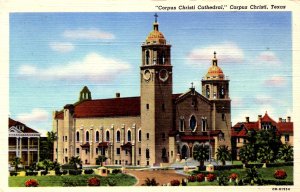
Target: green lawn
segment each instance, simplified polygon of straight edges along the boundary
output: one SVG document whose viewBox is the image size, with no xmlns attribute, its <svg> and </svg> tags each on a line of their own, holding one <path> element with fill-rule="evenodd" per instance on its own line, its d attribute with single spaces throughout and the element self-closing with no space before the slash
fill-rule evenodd
<svg viewBox="0 0 300 192">
<path fill-rule="evenodd" d="M 60 186 L 87 186 L 87 180 L 92 177 L 96 177 L 100 179 L 100 182 L 101 186 L 107 186 L 108 184 L 108 180 L 114 180 L 116 184 L 116 186 L 130 186 L 134 185 L 137 181 L 134 177 L 128 175 L 122 174 L 111 174 L 107 177 L 103 177 L 96 175 L 92 174 L 90 175 L 80 175 L 72 176 L 74 175 L 58 176 L 23 176 L 25 177 L 17 176 L 19 177 L 14 176 L 10 176 L 9 179 L 9 186 L 12 187 L 25 187 L 24 183 L 29 179 L 34 179 L 38 181 L 40 187 L 41 186 L 47 186 L 51 187 Z"/>
</svg>

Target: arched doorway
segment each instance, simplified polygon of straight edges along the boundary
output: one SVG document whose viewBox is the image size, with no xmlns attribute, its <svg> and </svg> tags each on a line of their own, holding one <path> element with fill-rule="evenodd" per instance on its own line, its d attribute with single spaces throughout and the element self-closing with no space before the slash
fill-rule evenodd
<svg viewBox="0 0 300 192">
<path fill-rule="evenodd" d="M 181 158 L 184 159 L 189 157 L 189 150 L 187 145 L 183 145 L 181 149 Z"/>
</svg>

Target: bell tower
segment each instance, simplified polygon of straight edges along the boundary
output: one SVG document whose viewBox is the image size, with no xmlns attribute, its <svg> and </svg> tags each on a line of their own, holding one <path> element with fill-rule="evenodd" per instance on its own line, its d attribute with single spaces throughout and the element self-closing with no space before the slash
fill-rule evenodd
<svg viewBox="0 0 300 192">
<path fill-rule="evenodd" d="M 229 96 L 229 78 L 225 77 L 223 71 L 218 65 L 218 60 L 216 56 L 216 52 L 214 52 L 214 56 L 212 60 L 212 64 L 204 78 L 202 80 L 202 95 L 211 101 L 213 105 L 212 116 L 212 121 L 210 130 L 221 130 L 224 134 L 224 138 L 220 140 L 220 145 L 226 145 L 231 149 L 230 133 L 231 127 L 231 100 Z"/>
<path fill-rule="evenodd" d="M 168 162 L 168 155 L 169 147 L 168 135 L 169 131 L 172 127 L 173 120 L 172 99 L 172 79 L 171 50 L 171 45 L 167 44 L 165 37 L 159 30 L 159 24 L 157 20 L 158 15 L 155 13 L 155 20 L 153 24 L 153 29 L 147 37 L 145 42 L 141 45 L 142 51 L 142 60 L 140 68 L 141 113 L 142 141 L 141 165 L 152 165 L 165 162 Z"/>
</svg>

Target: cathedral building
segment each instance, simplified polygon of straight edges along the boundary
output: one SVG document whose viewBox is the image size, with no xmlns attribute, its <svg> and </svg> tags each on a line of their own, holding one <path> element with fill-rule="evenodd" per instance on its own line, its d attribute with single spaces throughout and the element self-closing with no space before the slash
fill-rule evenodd
<svg viewBox="0 0 300 192">
<path fill-rule="evenodd" d="M 95 164 L 97 156 L 102 155 L 107 157 L 106 164 L 115 165 L 131 165 L 140 166 L 167 165 L 179 160 L 192 157 L 195 146 L 200 145 L 210 145 L 211 157 L 215 158 L 216 149 L 221 145 L 226 145 L 231 148 L 230 132 L 231 124 L 231 101 L 229 95 L 229 81 L 218 64 L 216 53 L 212 56 L 212 63 L 207 73 L 202 79 L 202 92 L 197 92 L 193 85 L 185 93 L 173 94 L 173 79 L 171 53 L 171 45 L 167 43 L 166 39 L 159 28 L 156 15 L 153 29 L 141 46 L 141 56 L 140 75 L 140 97 L 121 97 L 119 92 L 115 98 L 103 99 L 92 99 L 92 95 L 88 88 L 84 87 L 80 93 L 79 100 L 73 104 L 66 104 L 62 110 L 53 112 L 53 131 L 57 133 L 58 138 L 54 146 L 54 159 L 63 164 L 68 163 L 71 156 L 79 156 L 84 164 Z"/>
</svg>

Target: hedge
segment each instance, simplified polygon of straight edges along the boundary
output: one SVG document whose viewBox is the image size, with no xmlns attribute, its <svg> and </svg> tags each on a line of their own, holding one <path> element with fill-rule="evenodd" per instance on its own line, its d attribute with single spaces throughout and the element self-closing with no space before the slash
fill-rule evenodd
<svg viewBox="0 0 300 192">
<path fill-rule="evenodd" d="M 277 163 L 268 163 L 267 162 L 266 167 L 277 167 L 288 166 L 292 166 L 295 164 L 292 162 L 279 162 Z"/>
<path fill-rule="evenodd" d="M 269 185 L 294 185 L 293 181 L 278 180 L 267 180 L 263 179 L 263 183 Z"/>
<path fill-rule="evenodd" d="M 17 176 L 17 172 L 13 171 L 11 171 L 10 174 L 10 176 Z"/>
<path fill-rule="evenodd" d="M 85 171 L 84 169 L 84 174 L 92 174 L 94 171 L 91 169 L 86 169 Z"/>
<path fill-rule="evenodd" d="M 26 174 L 26 176 L 36 176 L 38 173 L 39 172 L 33 171 L 27 171 Z"/>
<path fill-rule="evenodd" d="M 215 165 L 214 168 L 214 170 L 224 170 L 239 169 L 243 169 L 243 165 L 223 165 L 225 166 L 219 165 Z"/>
<path fill-rule="evenodd" d="M 82 170 L 81 169 L 77 170 L 72 169 L 74 170 L 70 169 L 69 171 L 69 175 L 81 175 L 82 174 Z"/>
<path fill-rule="evenodd" d="M 262 168 L 263 167 L 263 163 L 255 163 L 251 164 L 246 164 L 245 167 L 247 168 L 251 168 L 255 167 L 258 168 Z"/>
</svg>

